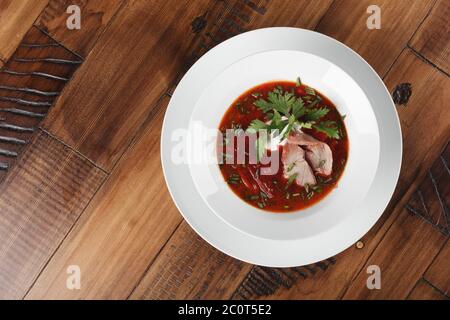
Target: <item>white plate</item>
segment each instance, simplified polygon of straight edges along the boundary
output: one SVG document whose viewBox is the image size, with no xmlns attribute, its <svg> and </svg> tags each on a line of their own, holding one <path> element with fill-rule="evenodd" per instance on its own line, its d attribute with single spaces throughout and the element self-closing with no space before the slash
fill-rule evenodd
<svg viewBox="0 0 450 320">
<path fill-rule="evenodd" d="M 392 195 L 400 172 L 402 145 L 400 126 L 395 108 L 386 87 L 372 68 L 356 53 L 336 40 L 312 31 L 292 28 L 269 28 L 248 32 L 227 40 L 208 52 L 192 67 L 181 81 L 173 95 L 166 112 L 161 140 L 161 154 L 164 173 L 169 190 L 176 205 L 186 220 L 201 237 L 221 251 L 238 259 L 255 264 L 276 267 L 300 266 L 322 260 L 341 252 L 358 240 L 373 226 L 384 210 Z M 204 129 L 216 129 L 226 109 L 242 93 L 253 86 L 272 80 L 293 80 L 300 75 L 303 82 L 319 90 L 334 102 L 341 113 L 347 115 L 345 121 L 349 137 L 350 150 L 346 168 L 337 188 L 323 200 L 308 209 L 288 214 L 273 214 L 252 207 L 237 197 L 224 182 L 217 164 L 208 162 L 209 158 L 214 158 L 214 150 L 207 147 L 216 140 L 214 135 L 206 136 Z"/>
</svg>

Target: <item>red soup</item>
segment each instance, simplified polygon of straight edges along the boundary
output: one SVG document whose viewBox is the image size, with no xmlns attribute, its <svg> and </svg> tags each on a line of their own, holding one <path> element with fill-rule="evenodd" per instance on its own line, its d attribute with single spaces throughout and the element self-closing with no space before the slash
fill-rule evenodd
<svg viewBox="0 0 450 320">
<path fill-rule="evenodd" d="M 245 92 L 234 101 L 222 118 L 219 129 L 224 135 L 218 140 L 219 166 L 225 181 L 236 195 L 249 204 L 261 209 L 274 212 L 289 212 L 306 208 L 316 203 L 328 195 L 335 187 L 344 170 L 348 154 L 349 143 L 343 116 L 338 111 L 331 101 L 318 91 L 301 83 L 299 78 L 297 82 L 277 81 L 261 84 Z M 251 139 L 246 139 L 245 150 L 240 149 L 237 140 L 242 134 L 254 137 L 253 144 Z M 262 169 L 271 165 L 267 163 L 268 158 L 276 161 L 275 170 L 261 175 Z M 245 163 L 236 161 L 239 152 L 244 152 Z M 254 151 L 257 160 L 249 158 L 250 151 Z M 265 140 L 261 139 L 263 132 L 269 132 Z M 225 133 L 233 132 L 231 140 Z M 276 132 L 274 136 L 269 133 Z M 230 151 L 230 141 L 232 146 Z"/>
</svg>

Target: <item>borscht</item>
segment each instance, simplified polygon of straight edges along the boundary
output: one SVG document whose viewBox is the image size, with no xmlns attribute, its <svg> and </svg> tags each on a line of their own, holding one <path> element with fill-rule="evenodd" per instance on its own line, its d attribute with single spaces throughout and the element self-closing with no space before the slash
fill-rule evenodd
<svg viewBox="0 0 450 320">
<path fill-rule="evenodd" d="M 223 116 L 219 126 L 218 153 L 220 170 L 226 183 L 237 196 L 252 206 L 272 212 L 289 212 L 306 208 L 320 201 L 334 189 L 345 168 L 349 147 L 348 138 L 344 122 L 345 116 L 340 114 L 332 102 L 325 96 L 314 88 L 303 84 L 299 77 L 296 82 L 288 81 L 274 81 L 258 85 L 245 92 L 234 101 Z"/>
</svg>

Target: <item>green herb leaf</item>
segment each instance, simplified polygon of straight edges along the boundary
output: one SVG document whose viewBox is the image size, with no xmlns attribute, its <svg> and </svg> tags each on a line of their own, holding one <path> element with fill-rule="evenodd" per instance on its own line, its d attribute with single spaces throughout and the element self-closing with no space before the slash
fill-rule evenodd
<svg viewBox="0 0 450 320">
<path fill-rule="evenodd" d="M 336 139 L 339 139 L 340 137 L 338 131 L 339 129 L 335 121 L 324 121 L 322 122 L 313 126 L 317 131 L 319 131 L 325 133 L 328 137 Z"/>
<path fill-rule="evenodd" d="M 292 110 L 292 115 L 294 115 L 294 117 L 298 119 L 306 113 L 306 111 L 303 100 L 298 98 L 297 98 L 294 103 L 293 103 L 291 108 Z"/>
<path fill-rule="evenodd" d="M 290 185 L 294 182 L 297 177 L 298 174 L 296 173 L 294 174 L 289 176 L 288 181 L 286 185 L 286 189 L 288 189 Z"/>
<path fill-rule="evenodd" d="M 315 96 L 316 94 L 314 89 L 310 87 L 306 86 L 305 89 L 305 91 L 308 95 Z"/>
<path fill-rule="evenodd" d="M 329 111 L 329 109 L 324 107 L 321 108 L 313 109 L 308 110 L 307 113 L 304 118 L 306 121 L 310 121 L 314 120 L 315 121 L 321 118 L 326 115 Z"/>
<path fill-rule="evenodd" d="M 262 111 L 266 113 L 269 111 L 271 111 L 273 109 L 272 104 L 263 99 L 258 99 L 258 100 L 254 102 L 254 105 L 260 109 Z"/>
<path fill-rule="evenodd" d="M 296 162 L 292 162 L 294 163 L 289 164 L 286 171 L 288 174 L 294 167 Z"/>
<path fill-rule="evenodd" d="M 316 122 L 312 121 L 305 122 L 299 121 L 296 122 L 300 129 L 303 128 L 311 129 L 313 125 Z"/>
<path fill-rule="evenodd" d="M 248 133 L 255 133 L 259 131 L 260 130 L 265 129 L 267 128 L 267 124 L 262 121 L 258 119 L 254 119 L 250 124 L 246 131 Z"/>
<path fill-rule="evenodd" d="M 302 85 L 301 78 L 299 77 L 297 77 L 296 82 L 296 86 L 301 86 Z"/>
</svg>

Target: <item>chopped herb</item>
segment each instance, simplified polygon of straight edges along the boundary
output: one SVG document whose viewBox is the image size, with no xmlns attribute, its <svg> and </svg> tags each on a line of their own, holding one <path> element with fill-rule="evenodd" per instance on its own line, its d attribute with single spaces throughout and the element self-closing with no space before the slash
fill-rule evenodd
<svg viewBox="0 0 450 320">
<path fill-rule="evenodd" d="M 289 176 L 287 184 L 285 189 L 288 189 L 290 185 L 294 182 L 297 177 L 298 174 L 296 173 L 294 174 Z"/>
<path fill-rule="evenodd" d="M 255 200 L 259 199 L 259 195 L 250 195 L 246 197 L 248 198 L 246 199 L 251 200 Z"/>
<path fill-rule="evenodd" d="M 345 120 L 346 116 L 346 114 L 343 114 L 341 117 L 342 120 Z"/>
<path fill-rule="evenodd" d="M 251 94 L 254 98 L 257 98 L 261 96 L 261 93 L 257 92 L 255 92 Z"/>
<path fill-rule="evenodd" d="M 287 168 L 287 171 L 285 172 L 290 172 L 294 167 L 296 163 L 297 162 L 292 162 L 294 163 L 289 164 Z"/>
<path fill-rule="evenodd" d="M 236 109 L 242 114 L 249 114 L 250 112 L 246 107 L 239 102 L 235 104 Z"/>
<path fill-rule="evenodd" d="M 290 207 L 288 205 L 284 205 L 284 209 L 289 209 Z"/>
<path fill-rule="evenodd" d="M 336 139 L 339 139 L 340 137 L 338 132 L 338 128 L 336 123 L 337 122 L 328 120 L 329 121 L 324 121 L 318 124 L 313 125 L 314 128 L 318 131 L 325 133 L 328 137 Z"/>
<path fill-rule="evenodd" d="M 321 168 L 323 168 L 324 164 L 325 166 L 326 160 L 321 160 L 319 163 L 318 167 Z"/>
<path fill-rule="evenodd" d="M 302 78 L 298 77 L 296 79 L 296 86 L 301 86 L 302 84 L 301 79 Z"/>
<path fill-rule="evenodd" d="M 285 197 L 287 200 L 290 199 L 290 194 L 291 193 L 287 192 Z"/>
<path fill-rule="evenodd" d="M 293 197 L 297 197 L 300 196 L 300 193 L 293 193 L 292 195 Z"/>
<path fill-rule="evenodd" d="M 265 204 L 261 202 L 258 202 L 257 204 L 259 208 L 264 208 L 265 206 Z"/>
<path fill-rule="evenodd" d="M 316 94 L 315 90 L 313 88 L 306 86 L 305 89 L 305 91 L 308 95 L 315 96 Z"/>
</svg>

